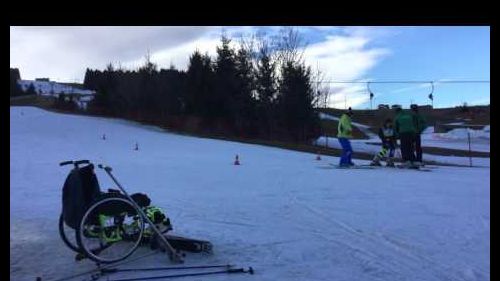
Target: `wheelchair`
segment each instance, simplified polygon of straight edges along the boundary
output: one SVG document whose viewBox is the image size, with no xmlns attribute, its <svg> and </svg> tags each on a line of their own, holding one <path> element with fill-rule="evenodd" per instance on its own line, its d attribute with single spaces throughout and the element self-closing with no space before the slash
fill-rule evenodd
<svg viewBox="0 0 500 281">
<path fill-rule="evenodd" d="M 69 248 L 77 253 L 76 260 L 88 258 L 99 264 L 100 263 L 106 264 L 120 261 L 128 257 L 141 245 L 161 245 L 173 261 L 182 262 L 182 256 L 180 249 L 187 250 L 211 252 L 211 245 L 208 241 L 196 240 L 191 241 L 187 238 L 168 241 L 165 234 L 173 228 L 169 219 L 160 208 L 150 205 L 151 201 L 145 194 L 139 193 L 128 195 L 111 173 L 111 168 L 99 165 L 113 180 L 120 189 L 110 189 L 106 192 L 101 191 L 94 169 L 94 165 L 89 160 L 63 161 L 59 166 L 74 165 L 67 177 L 63 186 L 62 211 L 59 220 L 59 232 L 63 241 Z M 202 248 L 192 249 L 194 241 L 200 243 L 193 246 Z M 177 249 L 173 248 L 172 243 L 178 245 Z"/>
</svg>

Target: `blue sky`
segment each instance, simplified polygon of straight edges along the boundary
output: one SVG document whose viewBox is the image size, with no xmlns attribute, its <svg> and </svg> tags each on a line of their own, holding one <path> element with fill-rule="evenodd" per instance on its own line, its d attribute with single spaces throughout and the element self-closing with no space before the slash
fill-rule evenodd
<svg viewBox="0 0 500 281">
<path fill-rule="evenodd" d="M 353 27 L 297 27 L 307 43 L 304 54 L 305 62 L 315 70 L 318 66 L 327 80 L 421 80 L 425 81 L 456 80 L 490 80 L 490 27 Z M 222 30 L 230 36 L 248 35 L 259 31 L 274 34 L 281 27 L 10 27 L 10 66 L 20 68 L 22 79 L 33 79 L 37 77 L 48 77 L 57 81 L 83 81 L 85 68 L 104 68 L 107 63 L 112 62 L 127 68 L 135 68 L 143 62 L 145 53 L 150 50 L 153 60 L 161 67 L 168 68 L 171 63 L 182 69 L 186 68 L 189 55 L 196 49 L 214 55 Z M 445 84 L 435 83 L 434 102 L 435 107 L 455 106 L 464 102 L 471 104 L 489 104 L 490 96 L 489 84 Z M 423 104 L 431 103 L 427 96 L 432 88 L 428 84 L 374 84 L 370 86 L 375 95 L 374 105 L 379 103 L 400 104 L 406 107 L 412 102 Z M 347 105 L 356 108 L 369 108 L 368 92 L 365 84 L 330 84 L 330 106 L 342 108 Z"/>
<path fill-rule="evenodd" d="M 461 80 L 490 80 L 490 36 L 489 27 L 433 27 L 427 28 L 419 27 L 417 28 L 401 28 L 395 29 L 398 33 L 393 36 L 385 38 L 383 43 L 391 50 L 391 54 L 370 70 L 368 75 L 375 79 L 397 79 L 424 80 L 454 79 Z M 434 88 L 435 106 L 445 106 L 462 101 L 472 103 L 489 103 L 489 84 L 439 84 Z M 427 87 L 397 93 L 378 97 L 382 101 L 393 102 L 399 100 L 403 105 L 409 98 L 423 103 L 427 101 L 424 94 L 430 90 L 430 85 L 421 85 Z M 405 87 L 406 85 L 386 85 L 375 88 L 381 93 L 390 92 L 395 87 Z"/>
</svg>

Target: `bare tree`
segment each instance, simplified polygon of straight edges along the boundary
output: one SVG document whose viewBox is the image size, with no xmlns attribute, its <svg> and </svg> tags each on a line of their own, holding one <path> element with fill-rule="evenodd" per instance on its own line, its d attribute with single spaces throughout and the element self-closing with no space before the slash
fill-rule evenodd
<svg viewBox="0 0 500 281">
<path fill-rule="evenodd" d="M 289 63 L 295 64 L 303 62 L 304 58 L 304 54 L 307 44 L 303 38 L 300 34 L 298 30 L 293 27 L 283 27 L 279 32 L 277 38 L 275 37 L 276 48 L 278 57 L 277 58 L 281 65 L 285 65 Z"/>
</svg>

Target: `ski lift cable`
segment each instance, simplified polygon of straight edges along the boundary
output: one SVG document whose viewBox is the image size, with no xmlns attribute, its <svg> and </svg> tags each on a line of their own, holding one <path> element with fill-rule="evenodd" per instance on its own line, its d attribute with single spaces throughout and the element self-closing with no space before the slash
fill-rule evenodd
<svg viewBox="0 0 500 281">
<path fill-rule="evenodd" d="M 426 80 L 428 81 L 406 80 L 402 80 L 396 81 L 398 80 L 376 81 L 349 81 L 326 80 L 322 81 L 316 81 L 314 82 L 320 83 L 343 84 L 364 84 L 368 83 L 373 84 L 378 83 L 383 84 L 387 83 L 398 84 L 408 84 L 415 83 L 413 84 L 433 83 L 431 84 L 437 83 L 441 84 L 450 83 L 485 83 L 489 84 L 491 82 L 488 80 L 450 80 L 438 81 L 436 80 L 432 81 Z"/>
<path fill-rule="evenodd" d="M 373 98 L 374 96 L 374 94 L 370 87 L 370 84 L 373 83 L 378 83 L 376 82 L 371 81 L 367 82 L 364 83 L 366 83 L 368 92 L 370 96 L 370 98 Z M 431 85 L 431 91 L 429 95 L 429 96 L 433 94 L 434 90 L 434 81 L 428 81 L 426 82 L 422 81 L 417 83 L 421 84 L 426 83 L 430 83 Z M 381 83 L 393 83 L 391 82 L 378 82 Z"/>
</svg>

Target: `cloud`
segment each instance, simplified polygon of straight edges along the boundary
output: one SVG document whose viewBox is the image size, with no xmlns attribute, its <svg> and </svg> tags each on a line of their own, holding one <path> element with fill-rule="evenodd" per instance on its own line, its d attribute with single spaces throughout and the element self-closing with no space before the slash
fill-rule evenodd
<svg viewBox="0 0 500 281">
<path fill-rule="evenodd" d="M 135 68 L 143 63 L 145 55 L 150 52 L 152 60 L 162 68 L 167 68 L 172 63 L 181 69 L 185 69 L 189 60 L 189 56 L 196 49 L 214 56 L 221 34 L 225 33 L 236 43 L 241 36 L 255 32 L 258 28 L 252 27 L 219 27 L 215 26 L 151 27 L 131 26 L 133 27 L 10 27 L 10 66 L 20 68 L 23 79 L 33 79 L 40 76 L 47 77 L 61 81 L 83 80 L 86 67 L 102 69 L 109 63 L 120 64 L 126 68 Z"/>
<path fill-rule="evenodd" d="M 377 47 L 370 47 L 369 44 L 372 38 L 360 35 L 360 31 L 348 33 L 344 32 L 338 35 L 330 35 L 326 36 L 325 40 L 308 46 L 305 52 L 305 57 L 306 63 L 314 69 L 319 65 L 319 69 L 324 73 L 325 80 L 346 81 L 365 79 L 368 72 L 372 69 L 385 57 L 391 53 L 389 49 Z M 358 106 L 368 101 L 369 97 L 365 84 L 331 84 L 331 93 L 330 106 L 343 108 L 347 96 L 347 106 Z"/>
<path fill-rule="evenodd" d="M 86 67 L 93 68 L 104 68 L 108 62 L 120 62 L 125 63 L 143 58 L 149 49 L 153 53 L 171 49 L 193 42 L 206 35 L 217 30 L 217 27 L 10 27 L 10 67 L 20 67 L 22 78 L 31 79 L 41 76 L 67 81 L 77 78 L 82 79 Z"/>
<path fill-rule="evenodd" d="M 389 91 L 388 93 L 396 94 L 399 93 L 410 92 L 416 90 L 427 89 L 429 93 L 431 92 L 432 88 L 431 81 L 430 81 L 426 83 L 422 83 L 414 84 L 411 86 L 405 87 L 401 87 L 394 90 Z M 439 84 L 441 84 L 438 82 L 434 82 L 434 87 Z M 393 84 L 396 85 L 398 84 Z"/>
</svg>

